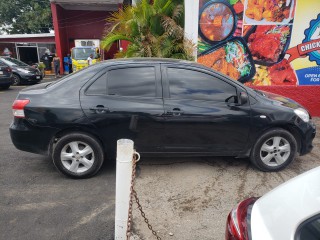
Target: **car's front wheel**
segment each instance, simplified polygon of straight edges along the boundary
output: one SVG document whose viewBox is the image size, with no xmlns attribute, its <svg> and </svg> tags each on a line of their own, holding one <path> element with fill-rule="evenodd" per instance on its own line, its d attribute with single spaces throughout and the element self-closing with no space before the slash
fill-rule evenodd
<svg viewBox="0 0 320 240">
<path fill-rule="evenodd" d="M 289 132 L 283 129 L 279 128 L 275 128 L 270 130 L 263 134 L 259 138 L 256 142 L 252 150 L 250 158 L 251 162 L 259 169 L 263 171 L 279 171 L 283 169 L 289 165 L 294 159 L 297 151 L 297 144 L 296 140 L 293 135 Z"/>
<path fill-rule="evenodd" d="M 52 156 L 54 164 L 60 172 L 64 174 L 69 177 L 76 178 L 85 178 L 90 177 L 94 175 L 98 172 L 101 167 L 104 160 L 104 152 L 100 143 L 93 136 L 82 133 L 69 133 L 59 139 L 56 143 L 53 148 Z"/>
</svg>

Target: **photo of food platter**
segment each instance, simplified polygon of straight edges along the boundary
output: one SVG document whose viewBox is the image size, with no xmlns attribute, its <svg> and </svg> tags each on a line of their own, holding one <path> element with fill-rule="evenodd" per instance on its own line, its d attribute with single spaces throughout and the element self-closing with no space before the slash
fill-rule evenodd
<svg viewBox="0 0 320 240">
<path fill-rule="evenodd" d="M 204 5 L 203 9 L 200 10 L 199 21 L 199 34 L 205 41 L 209 43 L 222 41 L 226 39 L 231 35 L 232 35 L 235 29 L 236 17 L 234 12 L 232 8 L 226 3 L 211 1 Z"/>
<path fill-rule="evenodd" d="M 296 3 L 296 0 L 245 0 L 244 19 L 245 24 L 255 25 L 264 24 L 262 25 L 273 24 L 290 24 L 293 19 L 294 11 Z"/>
<path fill-rule="evenodd" d="M 288 60 L 284 59 L 281 62 L 272 66 L 265 66 L 257 65 L 255 66 L 256 70 L 256 73 L 252 80 L 244 84 L 246 85 L 251 86 L 265 86 L 278 85 L 276 86 L 283 85 L 296 85 L 298 84 L 298 80 L 295 72 Z"/>
<path fill-rule="evenodd" d="M 246 40 L 251 53 L 255 63 L 266 66 L 270 66 L 281 61 L 284 57 L 290 43 L 290 39 L 292 27 L 291 25 L 263 25 L 253 26 L 247 25 L 244 29 L 244 37 Z"/>
<path fill-rule="evenodd" d="M 198 34 L 199 38 L 198 45 L 198 54 L 199 54 L 209 49 L 213 46 L 219 44 L 224 41 L 226 41 L 236 36 L 241 36 L 242 34 L 244 4 L 244 0 L 199 0 L 199 7 L 198 30 Z"/>
<path fill-rule="evenodd" d="M 198 63 L 202 64 L 210 68 L 220 72 L 226 75 L 235 80 L 239 81 L 243 83 L 249 80 L 253 77 L 255 73 L 255 69 L 252 57 L 246 44 L 242 38 L 236 37 L 226 42 L 215 46 L 202 53 L 198 57 Z"/>
</svg>

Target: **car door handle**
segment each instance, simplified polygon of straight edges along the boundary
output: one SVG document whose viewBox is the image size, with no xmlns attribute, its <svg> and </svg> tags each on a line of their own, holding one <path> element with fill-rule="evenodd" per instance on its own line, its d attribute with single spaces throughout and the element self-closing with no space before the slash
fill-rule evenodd
<svg viewBox="0 0 320 240">
<path fill-rule="evenodd" d="M 171 110 L 166 111 L 165 115 L 170 116 L 179 116 L 184 113 L 183 112 L 180 108 L 174 108 Z"/>
<path fill-rule="evenodd" d="M 109 108 L 105 107 L 102 105 L 98 105 L 95 107 L 90 108 L 90 110 L 95 112 L 99 114 L 109 112 Z"/>
</svg>

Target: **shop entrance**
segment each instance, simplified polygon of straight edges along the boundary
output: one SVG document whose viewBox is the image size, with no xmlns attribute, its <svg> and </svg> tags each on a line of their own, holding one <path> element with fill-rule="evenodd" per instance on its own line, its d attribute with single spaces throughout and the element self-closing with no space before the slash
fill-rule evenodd
<svg viewBox="0 0 320 240">
<path fill-rule="evenodd" d="M 30 65 L 34 64 L 39 62 L 38 57 L 38 52 L 37 47 L 17 47 L 18 53 L 20 60 Z"/>
</svg>

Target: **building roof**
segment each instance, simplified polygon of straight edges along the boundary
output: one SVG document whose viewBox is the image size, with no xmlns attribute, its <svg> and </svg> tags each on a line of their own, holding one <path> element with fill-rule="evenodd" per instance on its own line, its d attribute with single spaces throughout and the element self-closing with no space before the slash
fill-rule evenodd
<svg viewBox="0 0 320 240">
<path fill-rule="evenodd" d="M 123 0 L 50 0 L 50 2 L 59 5 L 63 8 L 69 10 L 76 10 L 95 11 L 113 11 L 118 10 L 118 5 L 123 3 Z"/>
<path fill-rule="evenodd" d="M 36 38 L 49 37 L 53 37 L 56 35 L 53 33 L 42 33 L 38 34 L 20 34 L 4 35 L 0 35 L 0 39 L 9 39 L 20 38 L 18 39 L 23 38 Z"/>
</svg>

